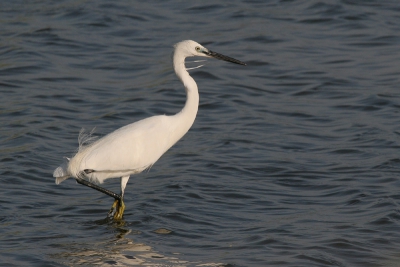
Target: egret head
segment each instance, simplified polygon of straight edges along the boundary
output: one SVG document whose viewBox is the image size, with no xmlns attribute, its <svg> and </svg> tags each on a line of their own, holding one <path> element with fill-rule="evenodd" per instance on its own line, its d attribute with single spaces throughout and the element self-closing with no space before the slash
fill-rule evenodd
<svg viewBox="0 0 400 267">
<path fill-rule="evenodd" d="M 205 57 L 214 58 L 237 64 L 243 65 L 247 65 L 245 63 L 230 57 L 214 52 L 208 49 L 196 42 L 191 40 L 185 40 L 175 44 L 175 53 L 179 53 L 184 57 L 198 56 Z"/>
</svg>

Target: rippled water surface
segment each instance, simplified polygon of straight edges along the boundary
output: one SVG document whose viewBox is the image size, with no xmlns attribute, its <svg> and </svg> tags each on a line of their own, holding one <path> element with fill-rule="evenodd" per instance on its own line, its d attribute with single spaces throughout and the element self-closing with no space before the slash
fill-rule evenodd
<svg viewBox="0 0 400 267">
<path fill-rule="evenodd" d="M 73 1 L 1 1 L 0 6 L 0 265 L 5 266 L 364 266 L 400 266 L 400 6 L 398 1 L 327 0 L 215 1 Z M 69 180 L 59 185 L 54 184 L 53 170 L 76 151 L 78 134 L 82 128 L 102 136 L 124 125 L 152 115 L 177 113 L 185 103 L 185 90 L 172 71 L 171 56 L 173 44 L 184 39 L 193 39 L 213 50 L 247 62 L 246 67 L 209 59 L 205 67 L 190 71 L 200 89 L 200 105 L 197 118 L 191 130 L 147 172 L 130 178 L 125 197 L 127 208 L 123 222 L 115 223 L 104 219 L 114 199 Z M 109 179 L 103 186 L 119 192 L 119 179 Z"/>
</svg>

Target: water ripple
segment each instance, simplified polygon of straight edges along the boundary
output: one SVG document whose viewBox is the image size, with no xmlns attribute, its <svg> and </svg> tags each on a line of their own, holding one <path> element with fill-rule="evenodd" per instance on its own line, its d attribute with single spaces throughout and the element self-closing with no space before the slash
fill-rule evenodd
<svg viewBox="0 0 400 267">
<path fill-rule="evenodd" d="M 0 203 L 3 212 L 0 218 L 0 263 L 7 266 L 84 265 L 153 266 L 395 266 L 399 260 L 399 185 L 400 162 L 399 155 L 399 43 L 398 4 L 394 1 L 340 1 L 333 3 L 314 1 L 235 1 L 227 3 L 171 2 L 104 2 L 78 1 L 31 3 L 4 2 L 0 4 L 2 28 L 0 32 L 0 123 L 0 161 L 1 177 Z M 64 159 L 76 153 L 78 132 L 84 128 L 102 136 L 119 127 L 152 115 L 177 113 L 185 103 L 185 90 L 173 73 L 171 62 L 172 44 L 184 39 L 193 39 L 216 51 L 246 61 L 246 68 L 208 59 L 205 67 L 190 72 L 199 85 L 200 105 L 196 121 L 189 133 L 159 160 L 149 171 L 131 178 L 125 197 L 127 208 L 123 222 L 115 223 L 105 217 L 113 200 L 77 184 L 71 179 L 58 186 L 53 183 L 52 172 Z M 119 191 L 117 179 L 104 183 L 104 187 Z"/>
</svg>

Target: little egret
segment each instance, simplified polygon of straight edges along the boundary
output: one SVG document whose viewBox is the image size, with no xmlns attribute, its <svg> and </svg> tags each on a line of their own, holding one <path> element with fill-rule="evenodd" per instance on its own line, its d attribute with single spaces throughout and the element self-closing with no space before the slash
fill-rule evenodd
<svg viewBox="0 0 400 267">
<path fill-rule="evenodd" d="M 211 51 L 191 39 L 176 43 L 173 58 L 173 66 L 176 74 L 183 84 L 187 95 L 186 103 L 180 112 L 171 116 L 162 115 L 150 117 L 125 126 L 88 145 L 80 144 L 78 152 L 68 162 L 55 169 L 53 175 L 56 179 L 56 185 L 70 177 L 75 178 L 78 183 L 85 185 L 104 193 L 114 198 L 115 200 L 108 215 L 113 215 L 114 220 L 121 220 L 125 209 L 123 200 L 125 188 L 131 175 L 139 173 L 149 168 L 171 147 L 186 134 L 194 122 L 198 109 L 199 97 L 197 84 L 187 71 L 184 58 L 196 56 L 214 58 L 242 65 L 246 64 L 233 58 Z M 92 182 L 103 183 L 105 179 L 121 177 L 121 191 L 120 195 L 99 186 Z"/>
</svg>

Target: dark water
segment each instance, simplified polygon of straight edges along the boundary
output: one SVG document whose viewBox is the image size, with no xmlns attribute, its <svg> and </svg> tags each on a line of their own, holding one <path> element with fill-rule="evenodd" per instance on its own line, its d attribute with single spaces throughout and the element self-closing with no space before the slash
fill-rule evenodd
<svg viewBox="0 0 400 267">
<path fill-rule="evenodd" d="M 360 266 L 400 266 L 400 5 L 398 1 L 362 0 L 322 1 L 148 1 L 1 1 L 0 6 L 0 266 Z M 200 89 L 200 108 L 195 124 L 186 136 L 160 159 L 150 171 L 130 178 L 125 198 L 127 206 L 124 222 L 117 224 L 104 219 L 113 199 L 69 180 L 56 186 L 51 174 L 64 158 L 76 152 L 79 129 L 95 130 L 100 137 L 121 126 L 152 115 L 177 113 L 184 104 L 185 94 L 171 67 L 172 44 L 185 39 L 193 39 L 211 49 L 248 62 L 247 68 L 209 59 L 205 67 L 191 72 Z M 111 179 L 103 186 L 118 192 L 119 179 Z"/>
</svg>

